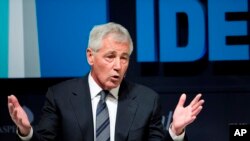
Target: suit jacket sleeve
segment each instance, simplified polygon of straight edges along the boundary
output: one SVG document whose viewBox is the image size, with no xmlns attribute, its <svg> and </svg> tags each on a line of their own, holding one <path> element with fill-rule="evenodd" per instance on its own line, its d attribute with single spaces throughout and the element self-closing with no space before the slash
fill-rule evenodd
<svg viewBox="0 0 250 141">
<path fill-rule="evenodd" d="M 157 98 L 155 100 L 154 108 L 152 116 L 150 121 L 150 125 L 149 128 L 150 126 L 149 139 L 151 141 L 155 141 L 160 139 L 158 138 L 157 139 L 154 137 L 158 137 L 157 136 L 163 138 L 159 140 L 168 141 L 173 141 L 168 131 L 167 131 L 163 128 L 162 119 L 162 111 L 161 106 L 159 101 L 159 97 L 157 95 Z M 163 133 L 163 135 L 165 136 L 161 137 Z"/>
<path fill-rule="evenodd" d="M 149 135 L 150 139 L 148 140 L 156 141 L 155 136 L 161 136 L 161 131 L 162 133 L 161 129 L 163 128 L 163 132 L 164 136 L 162 140 L 165 141 L 173 141 L 172 137 L 170 135 L 168 130 L 166 130 L 166 128 L 160 126 L 163 126 L 162 121 L 162 116 L 161 112 L 162 114 L 161 106 L 159 101 L 159 97 L 157 97 L 155 104 L 153 115 L 151 119 L 150 126 L 150 137 Z M 185 134 L 183 141 L 188 141 L 187 135 Z M 158 138 L 157 140 L 159 140 Z"/>
</svg>

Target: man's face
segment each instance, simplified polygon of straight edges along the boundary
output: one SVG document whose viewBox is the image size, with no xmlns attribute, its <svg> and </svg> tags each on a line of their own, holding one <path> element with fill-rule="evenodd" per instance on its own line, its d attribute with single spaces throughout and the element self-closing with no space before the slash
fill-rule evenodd
<svg viewBox="0 0 250 141">
<path fill-rule="evenodd" d="M 91 73 L 92 76 L 99 86 L 106 90 L 109 90 L 118 86 L 121 82 L 127 70 L 129 63 L 129 54 L 130 50 L 129 45 L 128 43 L 121 43 L 114 40 L 113 40 L 112 36 L 109 35 L 103 39 L 102 46 L 97 52 L 92 51 L 94 50 L 88 49 L 87 51 L 87 55 L 88 61 L 92 68 Z"/>
</svg>

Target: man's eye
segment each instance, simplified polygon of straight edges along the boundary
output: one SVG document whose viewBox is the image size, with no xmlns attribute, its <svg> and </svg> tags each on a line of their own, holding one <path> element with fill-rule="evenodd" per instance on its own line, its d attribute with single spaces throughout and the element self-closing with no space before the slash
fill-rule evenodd
<svg viewBox="0 0 250 141">
<path fill-rule="evenodd" d="M 122 57 L 121 59 L 122 63 L 124 63 L 128 62 L 129 58 L 130 57 Z"/>
<path fill-rule="evenodd" d="M 124 60 L 128 60 L 128 57 L 123 57 L 120 59 Z"/>
<path fill-rule="evenodd" d="M 112 61 L 114 60 L 112 59 L 116 58 L 112 55 L 109 55 L 105 57 L 107 61 L 111 62 Z"/>
<path fill-rule="evenodd" d="M 112 58 L 114 58 L 116 57 L 112 55 L 109 55 L 105 57 L 110 59 Z"/>
</svg>

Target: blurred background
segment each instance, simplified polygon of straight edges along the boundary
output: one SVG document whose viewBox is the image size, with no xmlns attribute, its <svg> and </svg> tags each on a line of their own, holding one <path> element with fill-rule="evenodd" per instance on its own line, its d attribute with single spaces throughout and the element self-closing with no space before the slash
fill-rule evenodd
<svg viewBox="0 0 250 141">
<path fill-rule="evenodd" d="M 204 108 L 195 122 L 190 125 L 186 130 L 191 141 L 229 141 L 229 124 L 250 124 L 250 52 L 249 47 L 250 43 L 249 28 L 250 15 L 249 10 L 250 4 L 249 0 L 139 0 L 10 0 L 0 0 L 0 141 L 6 141 L 16 140 L 15 132 L 16 128 L 12 122 L 7 109 L 7 96 L 13 94 L 17 96 L 27 113 L 32 124 L 36 124 L 39 120 L 47 88 L 62 81 L 76 77 L 81 77 L 88 73 L 89 69 L 86 59 L 85 52 L 87 45 L 89 32 L 94 25 L 112 21 L 125 26 L 131 34 L 135 46 L 126 78 L 150 87 L 160 94 L 165 116 L 166 122 L 178 101 L 180 95 L 185 92 L 188 97 L 186 104 L 198 93 L 202 93 L 205 100 Z"/>
</svg>

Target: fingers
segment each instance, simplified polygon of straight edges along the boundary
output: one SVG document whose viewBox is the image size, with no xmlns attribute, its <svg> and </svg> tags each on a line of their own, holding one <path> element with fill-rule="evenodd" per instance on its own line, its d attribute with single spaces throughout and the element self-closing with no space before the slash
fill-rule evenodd
<svg viewBox="0 0 250 141">
<path fill-rule="evenodd" d="M 19 120 L 18 113 L 18 109 L 17 108 L 13 108 L 15 107 L 11 104 L 9 104 L 9 107 L 11 108 L 8 108 L 12 110 L 9 110 L 10 114 L 10 115 L 12 119 L 15 123 L 18 123 L 18 118 Z"/>
<path fill-rule="evenodd" d="M 8 95 L 8 107 L 9 113 L 12 119 L 15 123 L 19 123 L 19 120 L 20 118 L 18 114 L 20 113 L 18 111 L 21 107 L 17 99 L 14 95 L 10 95 L 9 97 Z"/>
<path fill-rule="evenodd" d="M 201 106 L 200 106 L 192 112 L 192 116 L 196 117 L 201 111 L 203 107 Z"/>
<path fill-rule="evenodd" d="M 190 105 L 192 108 L 192 116 L 197 116 L 199 114 L 203 107 L 201 106 L 203 105 L 205 101 L 203 99 L 199 99 L 201 98 L 201 94 L 198 94 L 191 103 Z"/>
<path fill-rule="evenodd" d="M 190 106 L 193 107 L 200 99 L 202 95 L 201 94 L 197 94 L 195 98 L 191 101 Z"/>
<path fill-rule="evenodd" d="M 19 107 L 20 105 L 17 98 L 13 95 L 9 95 L 11 96 L 8 96 L 8 103 L 12 103 L 14 107 Z"/>
<path fill-rule="evenodd" d="M 202 105 L 203 105 L 205 101 L 202 99 L 198 101 L 197 100 L 197 104 L 196 102 L 192 107 L 193 111 L 200 107 L 202 107 Z"/>
<path fill-rule="evenodd" d="M 178 106 L 182 106 L 183 107 L 186 100 L 186 94 L 183 93 L 179 99 L 179 101 L 177 105 Z"/>
<path fill-rule="evenodd" d="M 14 95 L 10 95 L 9 97 L 8 95 L 8 105 L 9 113 L 11 116 L 12 118 L 14 114 L 13 114 L 15 107 L 21 106 L 20 105 L 17 100 L 17 99 Z"/>
<path fill-rule="evenodd" d="M 13 115 L 14 107 L 12 103 L 8 103 L 8 107 L 9 113 L 11 116 Z"/>
</svg>

